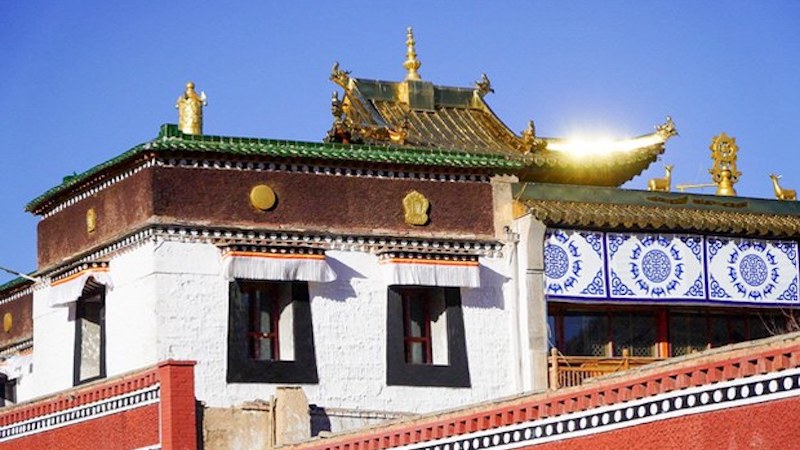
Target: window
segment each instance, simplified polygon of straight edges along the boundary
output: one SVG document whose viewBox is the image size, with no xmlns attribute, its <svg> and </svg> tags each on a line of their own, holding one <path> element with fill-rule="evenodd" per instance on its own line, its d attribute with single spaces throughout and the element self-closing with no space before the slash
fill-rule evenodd
<svg viewBox="0 0 800 450">
<path fill-rule="evenodd" d="M 615 313 L 601 312 L 566 312 L 548 319 L 555 325 L 557 340 L 557 348 L 561 349 L 566 355 L 575 356 L 596 356 L 600 357 L 621 356 L 623 351 L 627 349 L 630 356 L 645 357 L 656 356 L 656 338 L 657 322 L 655 314 L 620 311 Z"/>
<path fill-rule="evenodd" d="M 271 281 L 252 281 L 238 280 L 230 283 L 227 381 L 234 382 L 314 383 L 318 381 L 316 366 L 307 282 Z"/>
<path fill-rule="evenodd" d="M 87 282 L 87 287 L 76 303 L 75 322 L 76 322 L 73 385 L 77 385 L 105 377 L 105 286 L 92 283 L 90 288 Z"/>
<path fill-rule="evenodd" d="M 688 311 L 684 312 L 669 312 L 669 332 L 671 351 L 672 356 L 684 355 L 714 347 L 762 338 L 770 335 L 769 329 L 780 329 L 785 322 L 784 318 L 776 314 L 764 313 L 752 314 L 733 314 L 711 313 L 700 311 Z"/>
<path fill-rule="evenodd" d="M 0 394 L 3 394 L 0 398 L 0 407 L 9 406 L 16 404 L 17 398 L 17 379 L 8 379 L 7 375 L 0 373 Z"/>
<path fill-rule="evenodd" d="M 387 384 L 394 385 L 469 387 L 470 382 L 464 336 L 464 330 L 459 288 L 428 287 L 422 286 L 389 286 L 388 293 L 387 337 Z"/>
</svg>

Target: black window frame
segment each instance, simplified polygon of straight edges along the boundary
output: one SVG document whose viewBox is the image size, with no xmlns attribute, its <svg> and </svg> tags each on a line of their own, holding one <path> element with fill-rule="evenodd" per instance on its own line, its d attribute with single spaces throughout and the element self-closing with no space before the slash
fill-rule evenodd
<svg viewBox="0 0 800 450">
<path fill-rule="evenodd" d="M 386 361 L 387 365 L 386 378 L 387 385 L 433 387 L 471 387 L 471 381 L 467 353 L 460 288 L 452 287 L 393 285 L 387 288 L 387 344 Z M 402 289 L 440 290 L 443 294 L 445 303 L 446 325 L 448 356 L 448 364 L 418 364 L 407 362 L 406 357 L 405 325 Z"/>
<path fill-rule="evenodd" d="M 317 384 L 318 380 L 308 282 L 302 281 L 277 281 L 236 279 L 229 284 L 228 335 L 226 379 L 228 383 L 280 383 Z M 241 304 L 240 285 L 263 284 L 291 283 L 292 299 L 290 305 L 293 315 L 292 326 L 294 353 L 294 360 L 257 360 L 252 358 L 249 351 L 247 332 L 250 318 L 248 310 Z"/>
</svg>

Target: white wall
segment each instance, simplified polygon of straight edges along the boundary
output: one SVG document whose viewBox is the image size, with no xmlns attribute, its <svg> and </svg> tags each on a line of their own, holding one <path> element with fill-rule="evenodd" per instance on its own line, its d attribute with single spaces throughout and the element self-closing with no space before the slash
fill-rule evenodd
<svg viewBox="0 0 800 450">
<path fill-rule="evenodd" d="M 326 407 L 422 412 L 488 399 L 512 393 L 509 372 L 504 369 L 510 365 L 508 319 L 501 287 L 506 279 L 497 273 L 508 272 L 503 260 L 484 260 L 483 287 L 479 289 L 462 289 L 462 300 L 472 388 L 445 388 L 385 386 L 387 287 L 380 277 L 376 256 L 358 252 L 328 251 L 326 257 L 339 278 L 331 283 L 309 283 L 319 384 L 303 386 L 310 402 Z M 196 395 L 209 406 L 229 406 L 258 398 L 266 399 L 273 395 L 276 384 L 226 383 L 228 305 L 228 283 L 219 275 L 219 252 L 213 245 L 166 243 L 161 246 L 156 256 L 158 295 L 158 359 L 175 358 L 196 360 Z"/>
<path fill-rule="evenodd" d="M 513 393 L 511 363 L 508 303 L 503 294 L 507 265 L 504 259 L 483 259 L 481 268 L 482 288 L 461 290 L 471 388 L 446 388 L 386 386 L 386 336 L 387 286 L 380 276 L 376 257 L 365 253 L 329 250 L 326 257 L 339 278 L 331 283 L 309 283 L 319 384 L 302 386 L 310 402 L 325 407 L 407 412 L 425 412 L 493 398 Z M 114 288 L 108 291 L 106 299 L 107 372 L 109 376 L 148 366 L 166 358 L 196 360 L 196 396 L 211 407 L 228 406 L 273 396 L 276 385 L 226 382 L 228 313 L 228 283 L 222 276 L 219 250 L 212 244 L 160 242 L 145 245 L 115 257 L 110 264 Z M 37 291 L 34 300 L 34 320 L 36 396 L 72 387 L 74 324 L 66 307 L 50 307 L 44 291 Z"/>
<path fill-rule="evenodd" d="M 34 290 L 33 303 L 33 331 L 34 347 L 33 358 L 34 370 L 32 376 L 34 387 L 24 392 L 32 397 L 36 397 L 72 387 L 73 381 L 73 369 L 75 326 L 74 317 L 75 311 L 74 304 L 67 306 L 51 307 L 49 303 L 49 289 Z M 22 398 L 22 393 L 18 392 L 18 400 L 23 401 L 28 398 Z"/>
</svg>

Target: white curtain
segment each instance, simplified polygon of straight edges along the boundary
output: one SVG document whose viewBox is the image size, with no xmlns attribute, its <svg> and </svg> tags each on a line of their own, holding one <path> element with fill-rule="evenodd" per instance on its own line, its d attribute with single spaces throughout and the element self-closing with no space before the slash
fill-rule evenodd
<svg viewBox="0 0 800 450">
<path fill-rule="evenodd" d="M 233 251 L 223 255 L 223 275 L 228 282 L 237 279 L 295 281 L 329 282 L 336 279 L 336 275 L 326 262 L 324 255 L 298 254 L 280 254 L 256 252 L 247 252 Z"/>
<path fill-rule="evenodd" d="M 380 261 L 380 268 L 388 285 L 421 285 L 451 287 L 462 287 L 473 288 L 480 287 L 480 273 L 478 261 L 451 261 L 429 260 L 390 259 Z"/>
<path fill-rule="evenodd" d="M 52 283 L 50 287 L 49 298 L 51 306 L 64 306 L 77 300 L 81 295 L 87 281 L 92 277 L 96 283 L 105 285 L 107 289 L 113 289 L 113 284 L 107 268 L 90 268 Z"/>
</svg>

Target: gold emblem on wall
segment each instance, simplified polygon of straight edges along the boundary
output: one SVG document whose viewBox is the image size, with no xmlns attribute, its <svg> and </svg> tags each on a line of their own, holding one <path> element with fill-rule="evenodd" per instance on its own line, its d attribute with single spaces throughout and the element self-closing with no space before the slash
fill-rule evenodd
<svg viewBox="0 0 800 450">
<path fill-rule="evenodd" d="M 416 191 L 412 191 L 403 198 L 403 207 L 405 219 L 405 222 L 410 225 L 421 226 L 427 224 L 429 220 L 428 211 L 430 204 L 427 198 L 422 194 Z"/>
<path fill-rule="evenodd" d="M 9 334 L 13 327 L 13 318 L 12 313 L 8 312 L 4 314 L 3 319 L 3 331 Z"/>
<path fill-rule="evenodd" d="M 96 228 L 96 223 L 97 219 L 95 209 L 93 208 L 89 208 L 86 213 L 86 225 L 87 233 L 93 233 Z"/>
<path fill-rule="evenodd" d="M 266 211 L 274 207 L 276 200 L 275 192 L 266 184 L 255 185 L 251 190 L 249 196 L 251 205 L 255 208 L 262 211 Z"/>
</svg>

